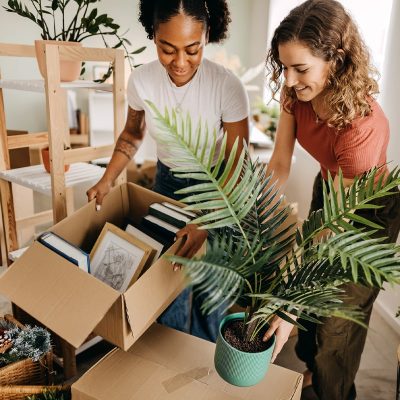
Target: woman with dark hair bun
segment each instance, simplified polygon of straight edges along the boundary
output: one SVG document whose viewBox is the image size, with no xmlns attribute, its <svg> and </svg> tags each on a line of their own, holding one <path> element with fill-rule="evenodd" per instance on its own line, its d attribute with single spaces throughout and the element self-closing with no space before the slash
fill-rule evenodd
<svg viewBox="0 0 400 400">
<path fill-rule="evenodd" d="M 248 141 L 249 130 L 248 123 L 249 107 L 247 95 L 243 85 L 235 75 L 223 67 L 203 58 L 204 48 L 208 42 L 218 43 L 226 39 L 230 16 L 226 0 L 141 0 L 139 7 L 139 20 L 147 32 L 149 39 L 154 40 L 157 49 L 158 59 L 135 69 L 130 76 L 127 89 L 128 111 L 126 124 L 117 141 L 112 158 L 103 176 L 97 184 L 87 191 L 88 200 L 96 199 L 96 209 L 101 206 L 103 198 L 109 191 L 112 184 L 135 154 L 147 130 L 157 143 L 157 129 L 153 115 L 146 101 L 151 101 L 159 110 L 174 109 L 176 113 L 190 114 L 193 126 L 197 126 L 201 119 L 202 125 L 207 124 L 209 131 L 217 130 L 217 149 L 219 149 L 224 135 L 227 135 L 227 146 L 224 157 L 228 158 L 235 140 L 239 137 L 239 155 L 243 146 L 243 140 Z M 203 316 L 200 311 L 201 301 L 195 297 L 192 302 L 191 289 L 186 289 L 165 312 L 160 318 L 160 322 L 172 327 L 215 342 L 218 332 L 219 321 L 224 317 L 217 311 L 208 316 Z M 174 193 L 179 189 L 199 183 L 194 180 L 180 179 L 173 176 L 169 169 L 177 165 L 170 161 L 174 156 L 163 146 L 157 144 L 158 163 L 154 191 L 175 199 L 182 198 Z M 189 224 L 177 233 L 177 237 L 185 237 L 186 241 L 176 254 L 186 257 L 192 257 L 202 245 L 207 236 L 205 230 L 199 230 L 194 224 Z M 220 154 L 216 150 L 215 163 Z"/>
</svg>

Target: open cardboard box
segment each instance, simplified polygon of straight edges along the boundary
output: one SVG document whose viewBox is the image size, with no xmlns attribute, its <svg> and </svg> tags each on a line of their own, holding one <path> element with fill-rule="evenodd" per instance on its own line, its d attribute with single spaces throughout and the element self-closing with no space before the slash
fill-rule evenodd
<svg viewBox="0 0 400 400">
<path fill-rule="evenodd" d="M 264 380 L 255 386 L 244 388 L 235 387 L 227 383 L 220 378 L 215 370 L 213 361 L 215 344 L 154 323 L 127 353 L 115 348 L 96 364 L 72 385 L 72 400 L 128 400 L 139 399 L 164 400 L 168 399 L 181 400 L 286 400 L 300 400 L 303 375 L 278 366 L 271 365 Z"/>
<path fill-rule="evenodd" d="M 182 272 L 174 272 L 169 262 L 162 258 L 155 262 L 126 292 L 122 294 L 82 270 L 38 242 L 34 242 L 30 247 L 0 278 L 0 292 L 25 311 L 64 339 L 76 348 L 82 344 L 92 331 L 124 350 L 128 349 L 168 306 L 185 287 L 185 279 Z M 131 183 L 127 183 L 113 189 L 105 198 L 100 212 L 95 210 L 94 202 L 89 203 L 50 229 L 70 242 L 89 252 L 106 222 L 110 222 L 118 226 L 122 226 L 125 218 L 129 217 L 135 222 L 139 222 L 140 218 L 147 214 L 150 203 L 168 201 L 180 205 L 170 199 Z M 166 253 L 174 253 L 181 241 L 177 241 Z"/>
</svg>

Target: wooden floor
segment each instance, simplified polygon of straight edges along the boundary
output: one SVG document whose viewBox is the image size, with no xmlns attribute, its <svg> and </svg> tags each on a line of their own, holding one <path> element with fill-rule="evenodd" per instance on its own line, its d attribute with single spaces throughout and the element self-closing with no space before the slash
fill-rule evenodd
<svg viewBox="0 0 400 400">
<path fill-rule="evenodd" d="M 397 357 L 396 355 L 397 347 L 400 342 L 400 336 L 383 320 L 379 314 L 375 311 L 372 315 L 370 327 L 367 338 L 366 346 L 362 357 L 361 364 L 356 380 L 358 399 L 363 400 L 395 400 L 395 393 L 397 366 Z M 294 346 L 297 338 L 292 336 L 282 352 L 278 357 L 276 363 L 287 368 L 301 372 L 305 369 L 304 364 L 296 358 L 294 351 Z M 94 348 L 84 354 L 80 355 L 78 360 L 80 373 L 82 373 L 92 365 L 97 360 L 100 355 L 93 353 Z M 0 296 L 0 315 L 11 311 L 9 302 Z M 109 351 L 110 348 L 98 346 L 99 352 Z"/>
</svg>

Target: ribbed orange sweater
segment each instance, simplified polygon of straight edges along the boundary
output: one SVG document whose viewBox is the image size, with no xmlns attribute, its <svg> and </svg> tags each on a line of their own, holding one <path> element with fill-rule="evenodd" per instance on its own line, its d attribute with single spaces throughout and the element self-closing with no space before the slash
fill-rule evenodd
<svg viewBox="0 0 400 400">
<path fill-rule="evenodd" d="M 352 126 L 341 131 L 328 127 L 324 122 L 318 121 L 310 102 L 303 102 L 299 101 L 294 104 L 292 109 L 296 122 L 296 137 L 301 146 L 320 163 L 322 176 L 326 180 L 328 169 L 334 179 L 340 166 L 345 178 L 353 178 L 376 166 L 383 166 L 386 162 L 386 153 L 389 140 L 389 123 L 380 106 L 375 100 L 371 100 L 372 112 L 368 116 L 354 120 Z M 388 169 L 383 168 L 382 173 Z"/>
</svg>

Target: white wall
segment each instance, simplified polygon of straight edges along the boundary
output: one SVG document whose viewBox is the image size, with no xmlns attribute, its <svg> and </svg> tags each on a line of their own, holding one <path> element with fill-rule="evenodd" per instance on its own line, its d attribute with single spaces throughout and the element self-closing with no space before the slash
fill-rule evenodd
<svg viewBox="0 0 400 400">
<path fill-rule="evenodd" d="M 263 60 L 265 54 L 266 36 L 265 32 L 268 6 L 268 0 L 229 0 L 233 21 L 230 28 L 230 38 L 221 46 L 212 45 L 207 46 L 206 55 L 211 55 L 223 46 L 229 54 L 237 54 L 241 59 L 244 66 L 249 67 Z M 127 36 L 132 43 L 134 49 L 146 45 L 147 49 L 135 58 L 136 63 L 144 63 L 155 59 L 156 55 L 154 44 L 147 39 L 145 31 L 137 20 L 138 10 L 138 0 L 102 0 L 98 6 L 99 12 L 104 12 L 113 18 L 121 27 L 122 31 L 129 29 Z M 45 108 L 45 100 L 42 94 L 23 93 L 4 91 L 7 116 L 7 126 L 11 129 L 25 129 L 33 131 L 38 131 L 46 129 Z M 13 13 L 8 13 L 0 6 L 0 41 L 8 43 L 33 44 L 34 39 L 40 39 L 40 30 L 34 23 Z M 0 58 L 1 73 L 3 78 L 12 79 L 39 79 L 40 76 L 34 59 L 22 60 L 18 58 Z M 84 46 L 102 46 L 101 38 L 90 38 L 84 42 Z M 91 73 L 92 67 L 88 64 L 87 71 Z M 85 110 L 86 106 L 81 100 L 80 104 Z M 20 117 L 23 111 L 23 118 Z"/>
</svg>

